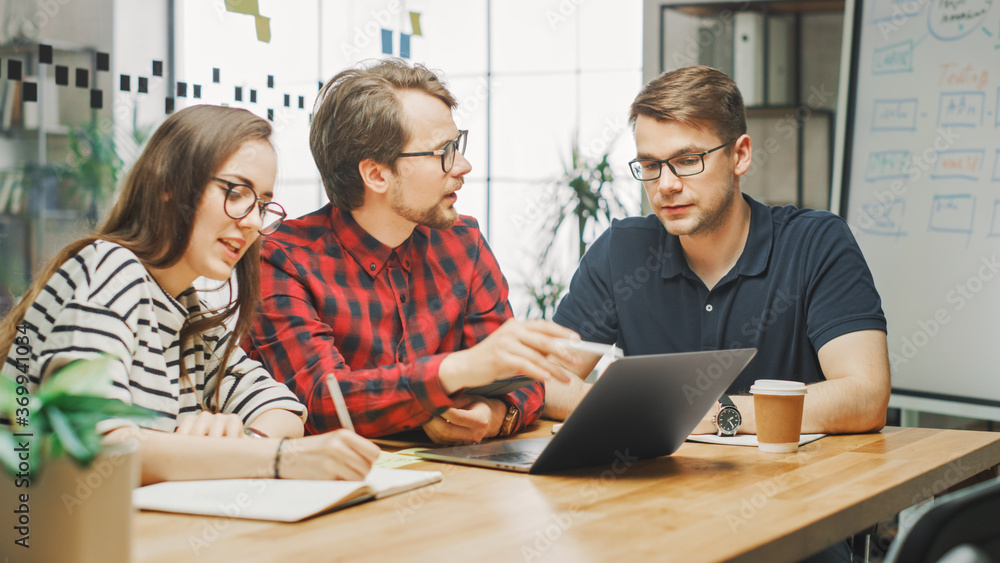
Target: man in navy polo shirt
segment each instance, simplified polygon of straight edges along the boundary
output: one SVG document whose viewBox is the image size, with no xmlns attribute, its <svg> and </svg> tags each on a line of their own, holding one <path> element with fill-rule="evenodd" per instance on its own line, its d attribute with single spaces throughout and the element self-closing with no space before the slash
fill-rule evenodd
<svg viewBox="0 0 1000 563">
<path fill-rule="evenodd" d="M 617 344 L 628 355 L 755 347 L 759 352 L 727 392 L 742 418 L 739 433 L 755 433 L 754 405 L 748 389 L 756 379 L 788 379 L 808 384 L 802 432 L 853 433 L 882 429 L 891 387 L 884 318 L 870 270 L 845 221 L 828 211 L 766 206 L 741 193 L 739 181 L 750 167 L 752 142 L 746 132 L 745 107 L 735 83 L 723 73 L 700 65 L 665 73 L 645 86 L 632 104 L 630 120 L 634 128 L 637 156 L 630 164 L 634 177 L 642 183 L 655 215 L 614 221 L 583 258 L 553 320 L 578 332 L 584 340 Z M 567 416 L 588 388 L 576 379 L 570 387 L 547 384 L 547 413 L 555 417 Z M 705 416 L 695 433 L 716 433 L 715 408 Z"/>
</svg>

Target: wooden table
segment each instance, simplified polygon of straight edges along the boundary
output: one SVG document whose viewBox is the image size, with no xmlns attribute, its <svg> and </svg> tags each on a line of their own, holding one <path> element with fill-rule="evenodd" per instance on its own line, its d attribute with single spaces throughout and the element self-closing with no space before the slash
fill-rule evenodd
<svg viewBox="0 0 1000 563">
<path fill-rule="evenodd" d="M 830 436 L 802 447 L 797 454 L 768 454 L 749 447 L 685 443 L 673 456 L 542 476 L 426 462 L 407 467 L 440 470 L 445 475 L 441 483 L 294 524 L 141 512 L 136 517 L 133 530 L 135 561 L 142 563 L 189 561 L 613 561 L 794 561 L 819 551 L 918 502 L 985 472 L 995 475 L 1000 461 L 1000 433 L 889 427 L 879 434 Z M 545 422 L 521 438 L 547 434 L 550 424 Z"/>
</svg>

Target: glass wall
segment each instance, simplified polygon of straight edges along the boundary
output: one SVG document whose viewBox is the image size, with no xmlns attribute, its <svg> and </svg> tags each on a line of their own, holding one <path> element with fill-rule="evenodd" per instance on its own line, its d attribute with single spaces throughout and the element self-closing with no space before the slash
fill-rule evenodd
<svg viewBox="0 0 1000 563">
<path fill-rule="evenodd" d="M 145 136 L 172 111 L 201 102 L 243 107 L 273 121 L 279 164 L 276 198 L 295 217 L 327 203 L 308 146 L 309 117 L 318 87 L 338 71 L 364 60 L 392 55 L 419 62 L 441 73 L 460 103 L 454 117 L 460 128 L 470 130 L 467 156 L 474 167 L 459 195 L 458 211 L 477 218 L 511 284 L 511 300 L 518 316 L 535 315 L 530 288 L 543 293 L 545 278 L 553 278 L 549 290 L 567 282 L 579 256 L 575 198 L 568 181 L 607 160 L 615 181 L 601 192 L 622 203 L 611 210 L 617 216 L 638 212 L 640 191 L 624 165 L 634 152 L 626 121 L 628 105 L 641 86 L 641 2 L 437 0 L 301 0 L 293 3 L 270 0 L 235 2 L 192 0 L 38 2 L 21 0 L 0 6 L 6 51 L 0 52 L 0 97 L 7 117 L 17 106 L 21 121 L 0 123 L 0 260 L 0 292 L 8 299 L 18 294 L 44 259 L 102 215 L 112 197 L 80 196 L 41 207 L 33 201 L 60 190 L 74 193 L 69 173 L 61 169 L 54 180 L 27 174 L 41 164 L 74 163 L 69 144 L 71 130 L 87 123 L 97 138 L 113 145 L 112 168 L 119 182 Z M 583 237 L 589 242 L 607 225 L 606 218 L 587 225 Z M 36 62 L 41 44 L 55 47 L 53 63 Z M 546 268 L 537 267 L 539 250 L 555 239 Z M 36 75 L 38 101 L 19 97 Z M 561 209 L 571 212 L 555 237 L 550 232 Z M 9 73 L 8 64 L 15 59 L 23 64 L 20 79 Z M 86 86 L 75 85 L 78 69 L 89 70 Z M 56 67 L 65 68 L 70 80 L 61 85 Z M 99 98 L 103 104 L 92 110 L 89 104 Z"/>
</svg>

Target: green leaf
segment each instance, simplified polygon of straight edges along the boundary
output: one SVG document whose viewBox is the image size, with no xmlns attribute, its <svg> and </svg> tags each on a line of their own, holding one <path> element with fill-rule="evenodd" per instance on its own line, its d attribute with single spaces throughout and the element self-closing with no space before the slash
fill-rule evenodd
<svg viewBox="0 0 1000 563">
<path fill-rule="evenodd" d="M 76 460 L 88 465 L 99 450 L 91 450 L 78 433 L 78 429 L 74 428 L 65 415 L 57 407 L 49 407 L 47 410 L 47 416 L 52 425 L 54 433 L 54 440 L 65 449 L 68 454 Z"/>
<path fill-rule="evenodd" d="M 13 414 L 18 405 L 16 403 L 16 393 L 18 384 L 14 381 L 6 377 L 0 376 L 0 412 L 8 414 Z"/>
<path fill-rule="evenodd" d="M 74 455 L 70 456 L 76 460 L 78 465 L 84 467 L 88 466 L 102 449 L 101 436 L 95 429 L 97 423 L 105 417 L 100 414 L 96 413 L 77 412 L 79 413 L 62 413 L 65 417 L 69 425 L 74 431 L 75 435 L 83 446 L 89 457 L 85 458 L 80 458 Z"/>
<path fill-rule="evenodd" d="M 83 359 L 74 361 L 61 368 L 43 383 L 39 389 L 38 396 L 44 402 L 59 394 L 67 394 L 101 396 L 105 395 L 111 384 L 110 373 L 114 364 L 118 360 L 106 355 L 93 359 Z"/>
<path fill-rule="evenodd" d="M 4 469 L 9 475 L 13 476 L 19 471 L 18 466 L 21 461 L 15 451 L 18 444 L 12 434 L 5 432 L 0 432 L 0 463 L 2 463 Z"/>
<path fill-rule="evenodd" d="M 145 419 L 154 418 L 158 415 L 155 411 L 139 406 L 125 403 L 121 400 L 103 397 L 97 397 L 85 395 L 58 395 L 48 400 L 47 405 L 56 407 L 65 414 L 74 413 L 85 413 L 97 415 L 97 420 L 112 418 Z"/>
</svg>

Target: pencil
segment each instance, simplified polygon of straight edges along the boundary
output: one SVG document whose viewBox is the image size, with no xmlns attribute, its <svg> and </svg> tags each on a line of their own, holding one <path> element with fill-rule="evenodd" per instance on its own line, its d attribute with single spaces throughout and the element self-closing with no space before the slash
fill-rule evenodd
<svg viewBox="0 0 1000 563">
<path fill-rule="evenodd" d="M 340 389 L 338 381 L 333 373 L 327 374 L 327 383 L 339 420 L 341 426 L 353 432 L 354 428 L 344 398 Z"/>
</svg>

